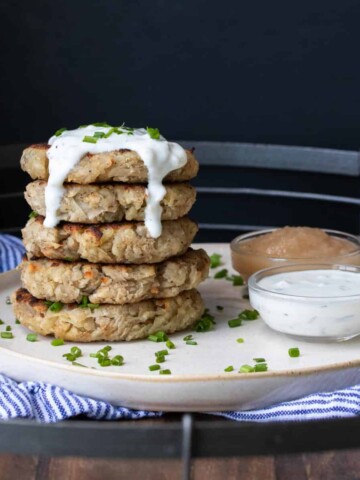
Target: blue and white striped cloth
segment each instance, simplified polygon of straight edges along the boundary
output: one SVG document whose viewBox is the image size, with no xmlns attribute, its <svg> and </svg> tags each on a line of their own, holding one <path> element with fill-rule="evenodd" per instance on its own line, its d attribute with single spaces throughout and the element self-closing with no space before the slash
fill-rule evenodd
<svg viewBox="0 0 360 480">
<path fill-rule="evenodd" d="M 80 415 L 84 415 L 91 419 L 104 420 L 135 419 L 163 416 L 163 412 L 153 412 L 129 409 L 124 407 L 111 405 L 106 402 L 83 397 L 59 387 L 41 382 L 22 382 L 18 383 L 4 375 L 0 374 L 0 419 L 26 418 L 48 423 L 60 421 Z M 239 421 L 269 422 L 294 421 L 351 417 L 360 415 L 360 385 L 330 393 L 321 393 L 310 395 L 301 399 L 257 410 L 245 411 L 214 412 L 213 414 Z M 2 272 L 16 267 L 25 251 L 20 240 L 9 235 L 1 235 L 0 240 L 0 271 Z"/>
</svg>

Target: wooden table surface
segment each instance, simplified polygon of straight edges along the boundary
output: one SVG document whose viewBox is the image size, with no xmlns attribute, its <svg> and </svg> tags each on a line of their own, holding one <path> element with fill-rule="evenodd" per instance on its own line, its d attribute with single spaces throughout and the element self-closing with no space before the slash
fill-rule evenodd
<svg viewBox="0 0 360 480">
<path fill-rule="evenodd" d="M 360 479 L 360 450 L 329 452 L 317 454 L 305 454 L 217 459 L 197 459 L 192 463 L 192 480 L 325 480 L 353 480 Z M 176 480 L 181 479 L 181 461 L 165 460 L 133 460 L 129 461 L 123 460 L 76 458 L 52 458 L 32 456 L 10 455 L 0 455 L 0 480 L 121 480 Z"/>
</svg>

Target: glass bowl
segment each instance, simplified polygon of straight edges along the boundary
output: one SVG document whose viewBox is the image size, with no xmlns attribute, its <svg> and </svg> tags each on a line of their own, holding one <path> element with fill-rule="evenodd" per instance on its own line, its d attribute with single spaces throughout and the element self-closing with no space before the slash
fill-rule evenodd
<svg viewBox="0 0 360 480">
<path fill-rule="evenodd" d="M 243 246 L 249 241 L 280 229 L 265 229 L 267 230 L 256 231 L 241 235 L 232 240 L 230 245 L 231 251 L 232 264 L 235 270 L 239 272 L 246 281 L 254 272 L 267 268 L 296 263 L 320 263 L 360 265 L 360 241 L 357 236 L 347 233 L 339 231 L 327 229 L 322 229 L 324 232 L 333 237 L 349 242 L 354 245 L 354 250 L 346 253 L 335 256 L 322 256 L 302 258 L 283 258 L 261 255 L 251 252 L 243 251 Z"/>
<path fill-rule="evenodd" d="M 252 275 L 248 280 L 249 298 L 252 307 L 258 310 L 263 321 L 273 330 L 307 340 L 326 341 L 344 341 L 359 335 L 360 331 L 360 268 L 355 266 L 326 264 L 292 264 L 279 267 L 264 269 Z"/>
</svg>

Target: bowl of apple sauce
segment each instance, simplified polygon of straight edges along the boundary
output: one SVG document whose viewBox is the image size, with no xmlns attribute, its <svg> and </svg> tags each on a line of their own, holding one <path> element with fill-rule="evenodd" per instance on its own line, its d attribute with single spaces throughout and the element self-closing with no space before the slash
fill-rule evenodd
<svg viewBox="0 0 360 480">
<path fill-rule="evenodd" d="M 304 340 L 327 341 L 344 341 L 360 335 L 360 268 L 355 266 L 326 264 L 303 264 L 286 265 L 262 270 L 252 275 L 248 280 L 249 298 L 252 307 L 258 310 L 263 321 L 272 329 Z"/>
<path fill-rule="evenodd" d="M 314 263 L 360 265 L 360 243 L 359 238 L 351 234 L 339 231 L 307 227 L 286 227 L 282 228 L 257 231 L 238 236 L 230 243 L 233 268 L 240 273 L 245 281 L 257 271 L 272 267 L 282 266 L 288 264 L 310 264 Z"/>
</svg>

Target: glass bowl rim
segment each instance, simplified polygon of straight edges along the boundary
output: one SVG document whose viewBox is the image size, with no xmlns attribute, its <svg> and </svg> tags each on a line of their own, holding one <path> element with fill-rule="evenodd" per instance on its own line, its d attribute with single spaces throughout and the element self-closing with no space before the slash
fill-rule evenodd
<svg viewBox="0 0 360 480">
<path fill-rule="evenodd" d="M 239 235 L 230 242 L 230 248 L 232 253 L 246 256 L 247 257 L 256 256 L 256 258 L 261 258 L 271 260 L 275 262 L 288 261 L 294 260 L 309 261 L 316 260 L 320 258 L 326 259 L 327 258 L 347 258 L 360 253 L 360 238 L 353 234 L 337 230 L 321 228 L 321 230 L 332 236 L 348 237 L 346 239 L 355 245 L 357 247 L 352 251 L 341 255 L 326 257 L 275 257 L 250 253 L 242 253 L 236 248 L 239 243 L 252 238 L 279 230 L 285 227 L 275 227 L 266 229 L 252 231 L 244 234 Z"/>
<path fill-rule="evenodd" d="M 276 292 L 268 288 L 265 288 L 259 285 L 259 281 L 264 278 L 268 277 L 277 273 L 283 273 L 284 269 L 291 272 L 296 271 L 303 271 L 305 266 L 305 270 L 328 270 L 351 271 L 349 272 L 360 274 L 360 266 L 348 264 L 315 263 L 290 263 L 285 265 L 265 268 L 253 273 L 249 278 L 247 283 L 249 292 L 254 291 L 258 293 L 266 294 L 280 298 L 285 298 L 289 299 L 310 301 L 311 300 L 328 300 L 331 298 L 339 301 L 343 301 L 347 299 L 353 299 L 360 298 L 360 290 L 357 294 L 332 297 L 299 295 Z"/>
</svg>

